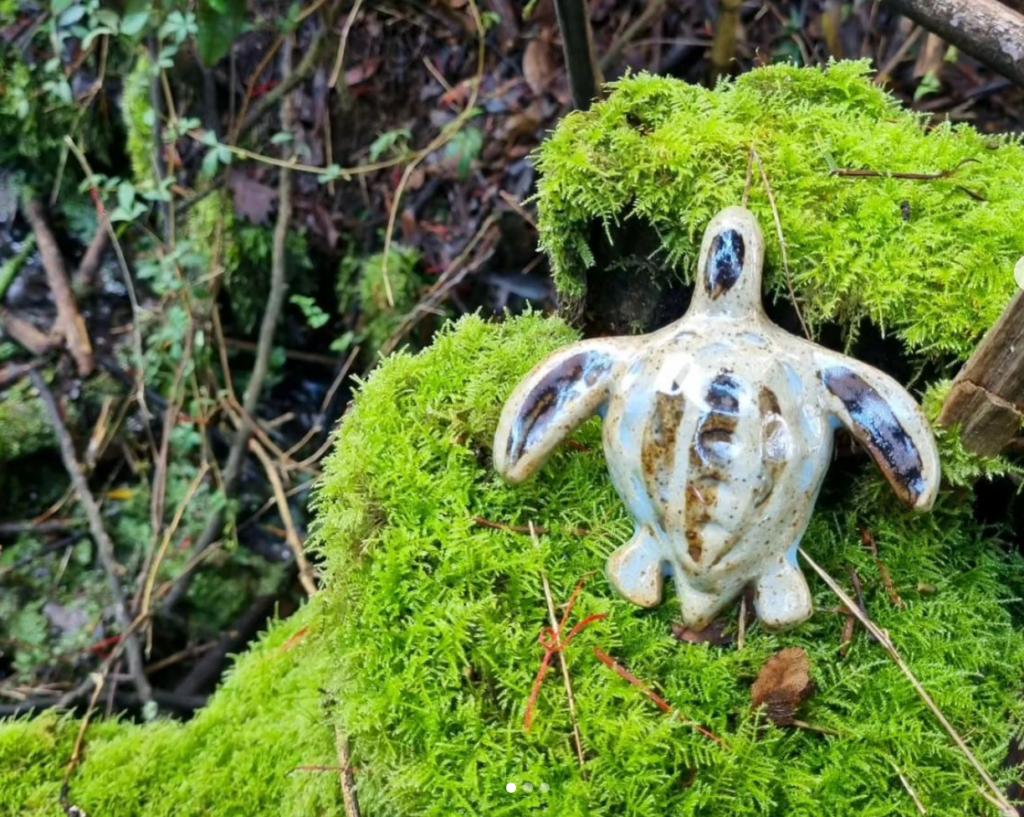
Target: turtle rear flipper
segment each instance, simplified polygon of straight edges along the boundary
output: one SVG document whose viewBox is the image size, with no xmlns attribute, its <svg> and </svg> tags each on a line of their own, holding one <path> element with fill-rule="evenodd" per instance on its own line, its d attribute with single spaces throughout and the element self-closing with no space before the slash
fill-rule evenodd
<svg viewBox="0 0 1024 817">
<path fill-rule="evenodd" d="M 841 422 L 870 454 L 902 501 L 916 510 L 929 510 L 934 502 L 940 482 L 940 462 L 935 440 L 924 414 L 910 395 L 894 379 L 856 360 L 839 356 L 816 355 L 821 381 L 826 393 L 826 402 L 833 416 Z"/>
<path fill-rule="evenodd" d="M 619 593 L 629 601 L 641 607 L 650 608 L 657 606 L 662 601 L 664 582 L 664 575 L 660 545 L 651 530 L 646 527 L 640 527 L 633 538 L 613 552 L 608 561 L 606 571 L 609 580 Z"/>
<path fill-rule="evenodd" d="M 532 476 L 543 464 L 554 448 L 583 422 L 601 410 L 608 400 L 612 382 L 620 371 L 620 364 L 629 345 L 628 340 L 620 338 L 614 341 L 595 339 L 575 344 L 553 355 L 537 366 L 517 388 L 505 406 L 496 432 L 493 452 L 495 469 L 509 482 L 518 483 Z"/>
</svg>

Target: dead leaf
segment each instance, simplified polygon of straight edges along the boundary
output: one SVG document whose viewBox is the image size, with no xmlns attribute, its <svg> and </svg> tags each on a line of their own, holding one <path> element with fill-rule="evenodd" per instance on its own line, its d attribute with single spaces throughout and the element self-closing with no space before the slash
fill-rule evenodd
<svg viewBox="0 0 1024 817">
<path fill-rule="evenodd" d="M 381 63 L 381 58 L 370 58 L 360 65 L 352 67 L 345 72 L 344 76 L 346 84 L 350 86 L 358 84 L 372 78 L 376 73 Z"/>
<path fill-rule="evenodd" d="M 733 643 L 733 638 L 726 634 L 726 621 L 717 619 L 700 631 L 693 630 L 679 623 L 672 623 L 672 636 L 682 642 L 696 645 L 703 644 L 711 644 L 715 646 L 723 646 Z"/>
<path fill-rule="evenodd" d="M 551 44 L 547 39 L 539 37 L 531 40 L 527 45 L 523 57 L 523 73 L 527 83 L 534 94 L 539 96 L 546 91 L 551 79 L 557 70 L 551 51 Z"/>
<path fill-rule="evenodd" d="M 763 666 L 752 688 L 753 709 L 764 708 L 764 714 L 778 726 L 792 725 L 800 707 L 816 690 L 810 672 L 810 663 L 806 651 L 800 648 L 786 648 L 770 657 Z"/>
<path fill-rule="evenodd" d="M 247 220 L 256 225 L 266 225 L 270 223 L 272 213 L 277 197 L 276 189 L 251 178 L 242 171 L 235 170 L 230 173 L 228 184 L 233 193 L 235 212 L 239 217 Z"/>
</svg>

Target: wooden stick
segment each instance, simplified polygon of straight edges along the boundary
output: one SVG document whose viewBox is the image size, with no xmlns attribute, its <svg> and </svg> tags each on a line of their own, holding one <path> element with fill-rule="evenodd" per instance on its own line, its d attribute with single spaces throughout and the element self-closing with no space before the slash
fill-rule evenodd
<svg viewBox="0 0 1024 817">
<path fill-rule="evenodd" d="M 996 0 L 886 0 L 889 6 L 929 31 L 935 33 L 1017 84 L 1024 87 L 1024 15 Z"/>
<path fill-rule="evenodd" d="M 39 373 L 34 370 L 28 374 L 44 405 L 59 444 L 64 465 L 70 477 L 79 502 L 85 511 L 92 536 L 96 543 L 101 562 L 106 573 L 109 590 L 114 603 L 115 617 L 121 632 L 132 680 L 140 698 L 147 703 L 152 697 L 152 690 L 145 676 L 140 645 L 134 633 L 124 592 L 119 580 L 119 567 L 117 563 L 113 544 L 105 529 L 100 510 L 90 490 L 82 467 L 78 460 L 71 437 L 62 419 L 54 396 Z"/>
<path fill-rule="evenodd" d="M 64 260 L 56 241 L 46 221 L 42 206 L 36 199 L 29 199 L 25 204 L 23 211 L 35 234 L 42 262 L 57 311 L 56 328 L 64 338 L 80 376 L 88 376 L 95 368 L 95 359 L 85 324 L 74 298 Z"/>
<path fill-rule="evenodd" d="M 967 449 L 982 456 L 994 456 L 1000 453 L 1018 433 L 1024 414 L 1024 291 L 1017 293 L 993 328 L 988 332 L 966 364 L 956 377 L 938 418 L 939 426 L 960 426 L 961 441 Z"/>
<path fill-rule="evenodd" d="M 1005 817 L 1018 817 L 1018 813 L 986 770 L 948 720 L 902 658 L 886 632 L 876 625 L 847 593 L 839 585 L 833 578 L 810 557 L 804 549 L 800 547 L 799 552 L 801 557 L 822 579 L 847 607 L 850 611 L 886 650 L 922 700 L 977 772 L 991 792 L 991 801 Z"/>
</svg>

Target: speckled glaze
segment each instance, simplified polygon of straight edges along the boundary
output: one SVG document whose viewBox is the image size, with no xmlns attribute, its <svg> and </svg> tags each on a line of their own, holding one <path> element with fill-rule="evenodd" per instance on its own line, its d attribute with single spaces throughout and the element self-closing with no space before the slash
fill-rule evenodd
<svg viewBox="0 0 1024 817">
<path fill-rule="evenodd" d="M 496 471 L 513 484 L 529 478 L 575 427 L 596 413 L 602 416 L 605 454 L 613 484 L 637 523 L 635 535 L 609 557 L 607 577 L 623 596 L 645 608 L 660 604 L 666 575 L 674 578 L 686 626 L 701 630 L 748 586 L 755 588 L 755 610 L 765 626 L 780 629 L 798 625 L 814 612 L 808 587 L 796 555 L 833 452 L 834 429 L 844 425 L 874 459 L 899 497 L 913 509 L 928 510 L 934 501 L 940 477 L 938 453 L 928 423 L 912 397 L 892 378 L 865 364 L 785 332 L 769 320 L 760 304 L 764 238 L 756 218 L 747 209 L 732 207 L 714 217 L 705 234 L 699 261 L 699 275 L 691 306 L 680 320 L 650 335 L 586 340 L 557 352 L 535 368 L 517 388 L 504 408 L 494 442 Z"/>
</svg>

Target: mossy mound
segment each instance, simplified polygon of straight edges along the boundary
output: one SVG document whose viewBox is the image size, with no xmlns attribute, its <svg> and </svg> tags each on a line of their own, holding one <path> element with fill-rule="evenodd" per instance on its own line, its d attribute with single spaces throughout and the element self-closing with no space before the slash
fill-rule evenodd
<svg viewBox="0 0 1024 817">
<path fill-rule="evenodd" d="M 334 813 L 340 800 L 336 774 L 300 769 L 305 766 L 330 767 L 337 765 L 334 731 L 328 726 L 321 689 L 328 676 L 329 656 L 315 647 L 322 622 L 311 605 L 283 624 L 275 625 L 256 648 L 241 659 L 211 704 L 186 725 L 166 720 L 141 726 L 119 721 L 93 723 L 87 732 L 83 764 L 70 780 L 70 801 L 88 814 L 122 817 L 129 815 L 189 817 L 203 815 L 308 815 Z M 75 719 L 48 715 L 4 723 L 0 731 L 0 814 L 25 817 L 60 813 L 60 786 L 81 724 Z"/>
<path fill-rule="evenodd" d="M 344 423 L 320 493 L 318 541 L 328 565 L 329 651 L 340 664 L 335 679 L 341 727 L 351 735 L 365 815 L 529 814 L 577 815 L 752 814 L 917 814 L 898 776 L 904 774 L 932 814 L 973 815 L 985 810 L 973 772 L 882 649 L 859 634 L 845 659 L 839 653 L 845 618 L 832 612 L 838 601 L 813 578 L 818 612 L 811 622 L 784 636 L 750 631 L 744 649 L 683 644 L 670 635 L 678 607 L 672 596 L 656 611 L 642 611 L 617 596 L 600 573 L 608 554 L 631 535 L 632 523 L 607 479 L 598 423 L 586 425 L 575 438 L 582 447 L 563 447 L 534 482 L 513 488 L 501 483 L 489 465 L 490 440 L 503 399 L 533 364 L 573 336 L 559 321 L 529 316 L 497 325 L 466 318 L 421 355 L 391 357 L 370 381 Z M 1024 589 L 1024 564 L 971 519 L 971 509 L 946 493 L 931 515 L 912 515 L 887 502 L 867 462 L 851 484 L 850 474 L 832 477 L 805 539 L 804 548 L 849 587 L 849 567 L 859 571 L 869 612 L 889 633 L 939 705 L 993 771 L 1003 768 L 1010 740 L 1024 713 L 1018 690 L 1024 665 L 1024 637 L 1013 624 L 1008 603 Z M 557 670 L 545 683 L 531 734 L 522 727 L 528 696 L 543 654 L 537 636 L 548 625 L 541 574 L 546 571 L 555 600 L 565 602 L 580 579 L 590 576 L 575 608 L 573 623 L 596 613 L 609 616 L 580 635 L 567 652 L 588 765 L 581 771 L 573 747 L 565 692 Z M 801 719 L 826 731 L 778 730 L 751 713 L 750 685 L 768 656 L 786 645 L 807 649 L 818 689 Z M 724 739 L 724 748 L 659 709 L 594 657 L 597 646 L 653 686 L 678 710 Z M 861 544 L 860 525 L 874 532 L 905 609 L 890 602 L 877 566 Z M 478 518 L 517 527 L 533 522 L 549 531 L 536 548 L 529 536 L 479 525 Z M 934 595 L 918 593 L 919 585 L 936 587 Z"/>
<path fill-rule="evenodd" d="M 932 126 L 868 80 L 868 62 L 841 62 L 821 71 L 782 65 L 756 70 L 712 91 L 671 79 L 642 74 L 614 84 L 610 97 L 587 112 L 569 114 L 539 152 L 539 222 L 542 245 L 550 255 L 560 292 L 572 298 L 582 294 L 588 268 L 598 267 L 596 275 L 630 274 L 610 261 L 619 246 L 594 259 L 599 229 L 623 244 L 620 226 L 649 225 L 656 233 L 659 248 L 652 260 L 680 277 L 691 278 L 705 225 L 718 210 L 742 201 L 751 146 L 762 160 L 776 199 L 797 296 L 812 327 L 837 321 L 852 335 L 865 318 L 884 331 L 894 331 L 912 350 L 934 357 L 966 357 L 1015 291 L 1012 270 L 1024 251 L 1024 154 L 1019 137 L 986 136 L 966 124 Z M 749 206 L 759 216 L 767 238 L 767 283 L 776 296 L 787 291 L 770 202 L 755 166 Z M 882 173 L 949 174 L 931 181 L 890 178 L 851 178 L 832 175 L 839 168 Z"/>
</svg>

